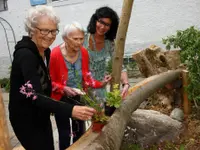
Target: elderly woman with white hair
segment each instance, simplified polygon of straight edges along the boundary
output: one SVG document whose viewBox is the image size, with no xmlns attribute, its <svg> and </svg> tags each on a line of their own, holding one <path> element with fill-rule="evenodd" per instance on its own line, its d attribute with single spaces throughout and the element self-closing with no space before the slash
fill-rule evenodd
<svg viewBox="0 0 200 150">
<path fill-rule="evenodd" d="M 53 49 L 51 54 L 50 61 L 50 74 L 51 76 L 53 89 L 52 94 L 52 98 L 67 103 L 73 104 L 80 101 L 80 93 L 75 90 L 75 88 L 81 88 L 85 89 L 86 85 L 95 88 L 100 88 L 104 86 L 112 77 L 106 75 L 102 82 L 95 80 L 90 76 L 89 69 L 89 58 L 87 50 L 82 46 L 84 37 L 84 31 L 82 26 L 77 22 L 73 23 L 65 26 L 62 36 L 64 42 Z M 76 120 L 72 119 L 72 131 L 70 131 L 70 123 L 69 118 L 64 118 L 59 114 L 55 114 L 55 117 L 58 129 L 59 135 L 59 140 L 60 150 L 65 150 L 70 144 L 70 140 L 72 135 L 74 143 L 83 133 L 84 131 L 84 122 L 80 120 Z"/>
<path fill-rule="evenodd" d="M 92 108 L 84 106 L 79 106 L 72 104 L 64 103 L 54 100 L 50 98 L 52 89 L 48 66 L 50 57 L 50 51 L 49 47 L 55 39 L 59 31 L 58 28 L 59 19 L 56 15 L 52 7 L 48 6 L 36 6 L 29 10 L 28 15 L 25 22 L 25 28 L 28 33 L 28 36 L 25 36 L 16 44 L 14 54 L 14 59 L 12 65 L 10 80 L 10 88 L 9 115 L 11 124 L 17 137 L 21 143 L 23 147 L 27 150 L 54 150 L 53 140 L 52 129 L 50 118 L 50 113 L 52 112 L 58 114 L 64 118 L 72 117 L 83 120 L 87 120 L 91 118 L 96 111 Z M 29 87 L 26 89 L 25 87 Z"/>
</svg>

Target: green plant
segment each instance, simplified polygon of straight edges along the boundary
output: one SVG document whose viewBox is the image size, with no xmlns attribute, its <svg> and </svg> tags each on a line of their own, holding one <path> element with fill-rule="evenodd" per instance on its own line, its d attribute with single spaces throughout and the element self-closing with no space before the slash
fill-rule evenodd
<svg viewBox="0 0 200 150">
<path fill-rule="evenodd" d="M 94 122 L 106 123 L 108 120 L 108 116 L 105 115 L 103 111 L 99 112 L 96 112 L 98 113 L 94 115 L 92 119 Z"/>
<path fill-rule="evenodd" d="M 163 39 L 163 43 L 166 44 L 166 48 L 169 50 L 170 50 L 172 45 L 175 48 L 179 48 L 181 49 L 180 54 L 181 62 L 185 64 L 187 67 L 188 72 L 189 70 L 189 77 L 190 81 L 189 86 L 185 89 L 188 91 L 188 95 L 190 100 L 194 100 L 196 107 L 198 107 L 198 103 L 200 102 L 200 77 L 200 30 L 195 28 L 193 25 L 192 27 L 185 29 L 187 30 L 180 31 L 180 30 L 174 35 L 168 36 L 167 38 Z"/>
<path fill-rule="evenodd" d="M 8 85 L 9 79 L 10 78 L 4 78 L 0 79 L 1 88 L 2 86 L 3 88 L 6 87 L 7 83 Z"/>
<path fill-rule="evenodd" d="M 116 108 L 119 108 L 120 105 L 122 100 L 120 93 L 120 91 L 118 87 L 120 86 L 118 84 L 114 84 L 113 87 L 113 91 L 111 92 L 107 92 L 106 95 L 106 105 L 112 107 L 112 106 Z"/>
<path fill-rule="evenodd" d="M 95 122 L 97 122 L 106 123 L 108 119 L 108 118 L 109 117 L 105 116 L 105 114 L 103 110 L 103 103 L 100 99 L 96 99 L 98 98 L 93 94 L 92 94 L 90 90 L 88 89 L 87 93 L 86 93 L 82 95 L 81 94 L 81 99 L 84 104 L 85 105 L 86 105 L 95 109 L 98 112 L 93 116 L 92 120 Z"/>
</svg>

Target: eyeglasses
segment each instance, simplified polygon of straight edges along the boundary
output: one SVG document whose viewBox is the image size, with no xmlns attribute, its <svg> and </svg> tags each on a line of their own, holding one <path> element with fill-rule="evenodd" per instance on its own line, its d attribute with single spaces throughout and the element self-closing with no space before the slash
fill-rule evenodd
<svg viewBox="0 0 200 150">
<path fill-rule="evenodd" d="M 101 24 L 107 26 L 105 27 L 110 27 L 112 25 L 108 23 L 107 23 L 100 19 L 97 21 Z"/>
<path fill-rule="evenodd" d="M 45 29 L 41 29 L 37 27 L 34 27 L 39 30 L 42 35 L 47 35 L 51 32 L 52 35 L 55 36 L 59 33 L 59 30 L 58 29 L 52 30 Z"/>
</svg>

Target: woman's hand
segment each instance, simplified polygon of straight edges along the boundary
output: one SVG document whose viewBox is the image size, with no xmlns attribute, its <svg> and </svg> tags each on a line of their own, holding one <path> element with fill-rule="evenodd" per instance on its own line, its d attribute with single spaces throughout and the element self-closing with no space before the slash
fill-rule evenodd
<svg viewBox="0 0 200 150">
<path fill-rule="evenodd" d="M 66 87 L 65 85 L 64 90 L 65 95 L 70 96 L 75 96 L 80 94 L 75 90 L 74 89 L 67 86 Z"/>
<path fill-rule="evenodd" d="M 129 87 L 131 86 L 127 83 L 128 84 L 124 84 L 121 94 L 122 99 L 123 99 L 127 96 Z"/>
<path fill-rule="evenodd" d="M 111 75 L 105 75 L 105 76 L 102 82 L 103 84 L 104 87 L 112 78 Z"/>
<path fill-rule="evenodd" d="M 73 107 L 72 113 L 72 117 L 82 120 L 86 121 L 84 120 L 90 120 L 92 117 L 96 112 L 96 110 L 92 108 L 85 106 L 77 106 L 77 105 Z"/>
</svg>

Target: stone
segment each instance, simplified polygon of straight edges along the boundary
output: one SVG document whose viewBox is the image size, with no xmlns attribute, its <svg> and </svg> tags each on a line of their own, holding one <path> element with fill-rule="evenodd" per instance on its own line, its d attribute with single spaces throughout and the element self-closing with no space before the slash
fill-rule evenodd
<svg viewBox="0 0 200 150">
<path fill-rule="evenodd" d="M 173 109 L 170 115 L 171 118 L 182 122 L 184 119 L 184 114 L 183 110 L 179 108 L 174 108 L 176 109 Z"/>
<path fill-rule="evenodd" d="M 144 147 L 148 145 L 149 145 L 165 141 L 175 140 L 179 135 L 182 131 L 183 127 L 181 122 L 175 120 L 168 116 L 156 111 L 152 110 L 137 109 L 133 114 L 132 113 L 131 119 L 126 128 L 124 136 L 122 143 L 122 147 L 125 145 L 137 143 Z"/>
</svg>

